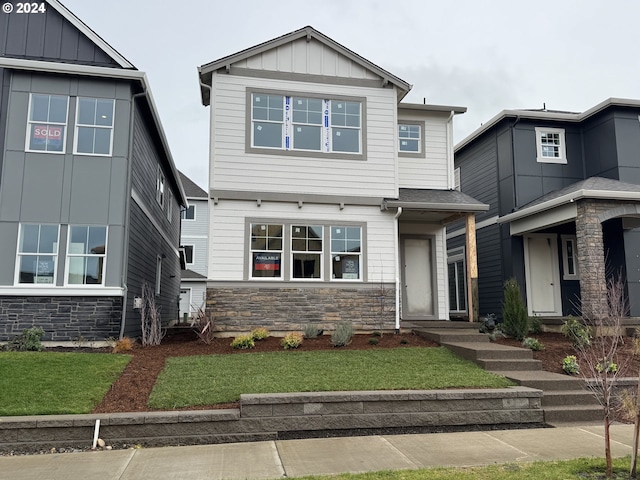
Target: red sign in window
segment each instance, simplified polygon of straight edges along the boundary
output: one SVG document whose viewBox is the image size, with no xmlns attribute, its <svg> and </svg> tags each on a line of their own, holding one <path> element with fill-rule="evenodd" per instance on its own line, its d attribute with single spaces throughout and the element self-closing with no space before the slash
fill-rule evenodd
<svg viewBox="0 0 640 480">
<path fill-rule="evenodd" d="M 63 135 L 63 127 L 46 125 L 35 125 L 33 128 L 33 139 L 48 139 L 61 140 Z"/>
<path fill-rule="evenodd" d="M 279 271 L 280 267 L 280 255 L 273 255 L 257 254 L 255 257 L 255 262 L 254 266 L 256 271 Z"/>
</svg>

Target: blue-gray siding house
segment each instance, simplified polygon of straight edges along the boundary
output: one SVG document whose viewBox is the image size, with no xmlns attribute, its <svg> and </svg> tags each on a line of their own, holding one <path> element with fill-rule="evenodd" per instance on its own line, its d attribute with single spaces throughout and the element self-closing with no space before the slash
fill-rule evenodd
<svg viewBox="0 0 640 480">
<path fill-rule="evenodd" d="M 606 280 L 621 274 L 632 317 L 640 315 L 640 211 L 640 101 L 611 98 L 582 113 L 541 110 L 504 110 L 455 146 L 455 163 L 462 191 L 491 206 L 477 218 L 477 235 L 480 313 L 500 313 L 504 281 L 513 276 L 519 281 L 531 316 L 556 317 L 572 314 L 598 316 L 607 313 Z M 448 249 L 454 253 L 463 243 L 463 229 L 452 227 L 448 232 Z"/>
<path fill-rule="evenodd" d="M 134 298 L 141 296 L 143 282 L 148 282 L 155 291 L 163 322 L 177 318 L 180 275 L 179 247 L 180 235 L 180 207 L 187 202 L 144 74 L 137 69 L 56 0 L 46 0 L 44 12 L 29 15 L 7 14 L 0 15 L 0 246 L 0 341 L 9 339 L 32 326 L 43 327 L 47 341 L 103 340 L 107 337 L 138 336 L 140 332 L 140 312 L 134 308 Z"/>
</svg>

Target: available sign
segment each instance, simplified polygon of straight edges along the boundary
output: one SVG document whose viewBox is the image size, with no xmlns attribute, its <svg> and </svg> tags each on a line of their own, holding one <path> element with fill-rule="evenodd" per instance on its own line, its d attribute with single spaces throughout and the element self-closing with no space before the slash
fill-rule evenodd
<svg viewBox="0 0 640 480">
<path fill-rule="evenodd" d="M 254 265 L 256 271 L 280 271 L 280 254 L 261 254 L 255 254 Z"/>
</svg>

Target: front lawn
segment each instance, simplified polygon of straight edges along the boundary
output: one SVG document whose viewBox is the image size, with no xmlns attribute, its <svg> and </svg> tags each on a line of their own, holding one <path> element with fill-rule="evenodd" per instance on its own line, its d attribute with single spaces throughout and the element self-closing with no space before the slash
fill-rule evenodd
<svg viewBox="0 0 640 480">
<path fill-rule="evenodd" d="M 0 416 L 60 414 L 80 414 L 89 413 L 100 402 L 110 386 L 124 370 L 131 357 L 125 355 L 47 352 L 0 352 Z"/>
<path fill-rule="evenodd" d="M 485 371 L 471 362 L 461 359 L 443 347 L 435 348 L 402 348 L 379 350 L 335 351 L 316 351 L 310 352 L 294 351 L 229 355 L 213 355 L 170 358 L 158 379 L 149 400 L 151 408 L 165 409 L 233 402 L 238 401 L 241 393 L 269 393 L 368 390 L 437 389 L 454 388 L 503 388 L 514 384 L 506 379 Z"/>
</svg>

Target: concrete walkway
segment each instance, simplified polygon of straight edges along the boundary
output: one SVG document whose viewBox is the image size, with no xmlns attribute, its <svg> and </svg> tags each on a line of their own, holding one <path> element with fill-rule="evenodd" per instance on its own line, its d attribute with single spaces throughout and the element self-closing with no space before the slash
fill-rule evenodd
<svg viewBox="0 0 640 480">
<path fill-rule="evenodd" d="M 102 480 L 215 479 L 266 479 L 386 470 L 414 469 L 441 466 L 466 466 L 567 459 L 583 457 L 604 457 L 603 427 L 598 426 L 450 433 L 372 436 L 341 438 L 292 440 L 181 447 L 4 457 L 0 457 L 0 477 L 14 480 L 40 479 L 55 480 L 82 480 L 93 478 Z M 631 454 L 633 425 L 614 425 L 612 429 L 612 453 L 617 457 Z"/>
</svg>

